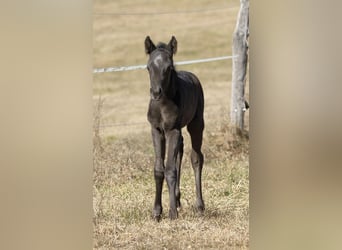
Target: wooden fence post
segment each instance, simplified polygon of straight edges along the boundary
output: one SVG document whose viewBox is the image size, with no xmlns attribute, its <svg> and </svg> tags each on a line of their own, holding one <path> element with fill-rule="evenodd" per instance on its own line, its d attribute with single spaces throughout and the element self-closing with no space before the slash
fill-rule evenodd
<svg viewBox="0 0 342 250">
<path fill-rule="evenodd" d="M 249 15 L 249 0 L 240 0 L 240 9 L 238 14 L 236 26 L 233 35 L 233 56 L 238 56 L 232 59 L 232 87 L 231 98 L 230 121 L 230 125 L 234 134 L 240 134 L 244 127 L 244 113 L 248 107 L 248 103 L 246 102 L 244 97 L 246 76 L 248 57 L 247 53 L 248 49 L 248 45 L 247 41 L 248 37 Z"/>
</svg>

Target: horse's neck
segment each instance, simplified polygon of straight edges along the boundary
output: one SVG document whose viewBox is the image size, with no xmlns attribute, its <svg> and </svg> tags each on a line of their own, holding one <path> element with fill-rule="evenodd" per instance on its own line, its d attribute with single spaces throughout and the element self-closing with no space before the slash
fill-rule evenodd
<svg viewBox="0 0 342 250">
<path fill-rule="evenodd" d="M 168 98 L 173 99 L 175 97 L 177 89 L 176 85 L 177 79 L 177 74 L 176 70 L 173 69 L 171 73 L 171 77 L 169 87 L 167 93 Z"/>
</svg>

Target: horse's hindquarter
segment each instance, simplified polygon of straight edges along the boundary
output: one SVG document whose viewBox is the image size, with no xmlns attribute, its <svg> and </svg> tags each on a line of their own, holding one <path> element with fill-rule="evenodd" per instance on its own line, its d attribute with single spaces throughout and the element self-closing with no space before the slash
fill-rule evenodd
<svg viewBox="0 0 342 250">
<path fill-rule="evenodd" d="M 202 88 L 200 82 L 196 76 L 190 72 L 182 71 L 177 72 L 179 81 L 177 87 L 179 92 L 180 98 L 179 108 L 182 115 L 181 124 L 182 128 L 185 126 L 193 120 L 196 115 L 203 115 L 204 101 L 203 93 Z"/>
</svg>

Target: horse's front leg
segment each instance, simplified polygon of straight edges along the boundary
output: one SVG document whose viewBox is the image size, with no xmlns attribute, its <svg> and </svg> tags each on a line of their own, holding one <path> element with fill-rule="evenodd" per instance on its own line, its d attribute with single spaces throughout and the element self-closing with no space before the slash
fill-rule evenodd
<svg viewBox="0 0 342 250">
<path fill-rule="evenodd" d="M 166 135 L 167 142 L 168 146 L 168 152 L 166 165 L 165 170 L 165 176 L 167 183 L 169 191 L 169 195 L 170 205 L 169 215 L 170 219 L 175 219 L 178 217 L 176 197 L 177 170 L 176 166 L 177 162 L 177 157 L 179 153 L 180 148 L 182 141 L 181 130 L 179 129 L 174 129 L 172 130 L 167 132 Z"/>
<path fill-rule="evenodd" d="M 155 154 L 154 176 L 155 179 L 156 189 L 154 207 L 153 209 L 152 216 L 155 220 L 159 221 L 161 219 L 162 209 L 162 189 L 164 177 L 164 169 L 165 147 L 165 137 L 163 133 L 159 130 L 153 127 L 152 128 L 152 137 Z"/>
</svg>

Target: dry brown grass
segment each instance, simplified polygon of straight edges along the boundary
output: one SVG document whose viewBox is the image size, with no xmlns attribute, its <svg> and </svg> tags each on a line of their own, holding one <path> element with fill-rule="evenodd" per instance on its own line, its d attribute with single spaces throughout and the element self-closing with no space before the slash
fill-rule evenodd
<svg viewBox="0 0 342 250">
<path fill-rule="evenodd" d="M 180 69 L 194 72 L 201 80 L 205 96 L 205 116 L 206 126 L 203 145 L 205 160 L 203 176 L 203 193 L 206 205 L 206 210 L 203 216 L 198 216 L 193 210 L 192 206 L 195 199 L 194 175 L 189 161 L 190 141 L 187 132 L 183 132 L 185 145 L 181 183 L 181 200 L 183 208 L 177 221 L 171 221 L 167 218 L 168 204 L 168 191 L 164 184 L 163 198 L 164 216 L 160 224 L 150 220 L 154 194 L 153 163 L 153 149 L 146 115 L 149 96 L 148 92 L 149 84 L 148 73 L 143 70 L 98 74 L 94 75 L 94 210 L 94 249 L 247 249 L 249 242 L 248 218 L 249 212 L 248 193 L 248 138 L 241 140 L 232 137 L 228 129 L 231 80 L 231 61 L 220 61 L 207 64 L 196 64 L 177 67 Z M 231 54 L 231 37 L 235 24 L 239 1 L 235 0 L 230 2 L 201 0 L 197 1 L 183 0 L 166 2 L 161 0 L 145 1 L 104 1 L 96 0 L 94 4 L 94 12 L 149 12 L 187 10 L 213 8 L 220 6 L 237 6 L 232 9 L 186 15 L 118 16 L 112 15 L 94 16 L 94 67 L 133 65 L 146 63 L 143 42 L 146 35 L 150 35 L 154 41 L 168 41 L 173 34 L 177 37 L 179 47 L 178 54 L 174 57 L 176 61 L 204 58 Z M 100 127 L 104 124 L 131 124 L 132 125 Z M 247 111 L 246 116 L 246 130 L 249 125 Z M 104 100 L 99 103 L 99 94 Z M 248 82 L 246 92 L 248 100 Z"/>
<path fill-rule="evenodd" d="M 214 134 L 206 133 L 203 150 L 205 157 L 205 164 L 203 175 L 203 193 L 206 204 L 206 210 L 203 216 L 197 215 L 192 207 L 195 198 L 194 177 L 189 158 L 189 138 L 185 138 L 185 151 L 182 168 L 181 190 L 182 194 L 181 202 L 183 207 L 177 221 L 169 221 L 165 212 L 161 223 L 154 222 L 151 218 L 151 214 L 154 195 L 153 164 L 153 149 L 149 133 L 144 133 L 137 137 L 128 137 L 124 139 L 109 139 L 102 143 L 104 149 L 97 157 L 94 168 L 94 249 L 225 249 L 235 247 L 243 249 L 248 247 L 249 240 L 248 221 L 249 212 L 248 199 L 248 143 L 242 143 L 238 146 L 230 144 L 226 139 L 230 137 L 228 130 L 223 124 L 221 128 Z M 163 203 L 164 211 L 168 211 L 168 196 L 166 184 L 164 185 L 163 196 Z"/>
</svg>

